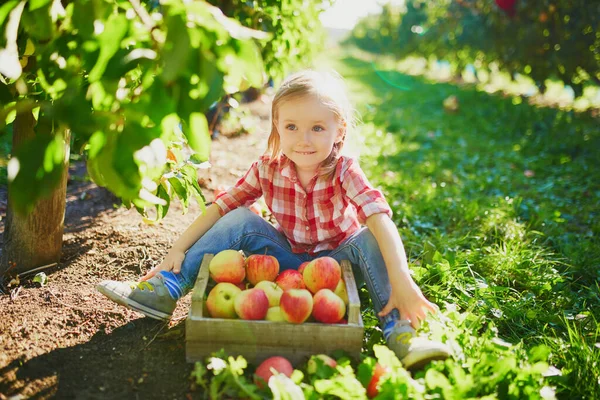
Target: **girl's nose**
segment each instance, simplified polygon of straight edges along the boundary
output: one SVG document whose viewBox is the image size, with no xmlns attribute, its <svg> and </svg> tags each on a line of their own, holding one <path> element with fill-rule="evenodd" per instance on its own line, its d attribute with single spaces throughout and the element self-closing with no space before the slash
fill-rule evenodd
<svg viewBox="0 0 600 400">
<path fill-rule="evenodd" d="M 307 143 L 310 143 L 311 139 L 311 134 L 310 130 L 305 130 L 307 131 L 303 131 L 302 136 L 301 135 L 303 141 Z"/>
</svg>

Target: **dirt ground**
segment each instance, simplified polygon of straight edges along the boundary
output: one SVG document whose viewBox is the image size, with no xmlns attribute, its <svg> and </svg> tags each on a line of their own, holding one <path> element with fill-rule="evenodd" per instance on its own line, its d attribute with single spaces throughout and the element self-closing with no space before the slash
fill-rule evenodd
<svg viewBox="0 0 600 400">
<path fill-rule="evenodd" d="M 0 400 L 11 399 L 182 399 L 201 398 L 202 394 L 193 390 L 189 376 L 194 366 L 185 361 L 185 321 L 190 301 L 190 294 L 180 301 L 169 324 L 153 320 L 111 302 L 95 290 L 94 285 L 103 279 L 136 280 L 146 271 L 159 263 L 172 244 L 200 212 L 196 204 L 183 216 L 178 201 L 173 202 L 168 215 L 162 223 L 153 226 L 145 225 L 136 210 L 117 206 L 118 200 L 107 191 L 85 180 L 85 166 L 81 164 L 71 166 L 67 197 L 63 254 L 58 266 L 46 270 L 48 284 L 43 287 L 27 278 L 23 279 L 20 286 L 10 288 L 10 293 L 0 294 Z M 265 150 L 270 106 L 268 97 L 264 97 L 247 105 L 259 126 L 254 134 L 219 136 L 213 143 L 210 169 L 198 172 L 207 200 L 212 200 L 215 187 L 233 185 L 256 158 Z M 0 228 L 3 232 L 6 191 L 4 187 L 0 191 Z"/>
</svg>

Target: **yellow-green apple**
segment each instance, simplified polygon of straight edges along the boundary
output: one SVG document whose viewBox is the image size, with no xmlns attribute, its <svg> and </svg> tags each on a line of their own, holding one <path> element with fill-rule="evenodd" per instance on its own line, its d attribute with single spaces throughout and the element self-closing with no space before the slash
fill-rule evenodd
<svg viewBox="0 0 600 400">
<path fill-rule="evenodd" d="M 236 319 L 237 315 L 234 308 L 234 298 L 243 291 L 235 285 L 227 282 L 223 282 L 217 284 L 209 293 L 206 302 L 208 313 L 211 317 L 215 318 Z"/>
<path fill-rule="evenodd" d="M 284 291 L 290 289 L 305 289 L 306 287 L 303 280 L 303 276 L 298 271 L 289 269 L 284 271 L 279 274 L 275 281 Z"/>
<path fill-rule="evenodd" d="M 324 288 L 334 291 L 341 277 L 341 270 L 340 266 L 336 260 L 330 257 L 320 257 L 310 262 L 305 268 L 303 272 L 303 279 L 306 286 L 313 294 Z"/>
<path fill-rule="evenodd" d="M 269 301 L 269 306 L 272 307 L 279 306 L 281 295 L 283 294 L 283 290 L 274 282 L 265 280 L 260 282 L 255 285 L 255 287 L 264 291 Z"/>
<path fill-rule="evenodd" d="M 266 320 L 274 322 L 285 322 L 285 319 L 284 319 L 279 306 L 275 306 L 277 307 L 270 307 L 267 312 L 265 319 Z"/>
<path fill-rule="evenodd" d="M 302 274 L 305 268 L 310 262 L 306 261 L 308 262 L 304 262 L 299 266 L 298 271 L 301 275 Z"/>
<path fill-rule="evenodd" d="M 210 276 L 218 283 L 227 282 L 234 284 L 242 283 L 245 277 L 245 264 L 243 255 L 235 250 L 225 250 L 216 254 L 210 262 L 209 267 Z"/>
<path fill-rule="evenodd" d="M 379 389 L 378 385 L 381 378 L 385 374 L 389 371 L 389 368 L 381 365 L 382 364 L 377 363 L 373 370 L 373 375 L 367 387 L 367 395 L 370 399 L 376 397 L 379 393 Z"/>
<path fill-rule="evenodd" d="M 288 322 L 297 324 L 305 322 L 311 314 L 313 306 L 313 301 L 311 293 L 305 289 L 289 289 L 284 291 L 280 301 L 280 309 L 284 319 Z"/>
<path fill-rule="evenodd" d="M 253 288 L 241 291 L 234 299 L 234 308 L 237 314 L 241 319 L 248 320 L 260 320 L 264 319 L 269 308 L 269 301 L 264 291 L 260 289 Z"/>
<path fill-rule="evenodd" d="M 322 363 L 332 368 L 336 368 L 337 364 L 336 360 L 335 360 L 327 355 L 323 354 L 319 354 L 317 355 L 313 355 L 309 360 L 307 366 L 307 371 L 310 375 L 316 373 L 318 366 L 318 361 L 316 360 L 321 360 Z"/>
<path fill-rule="evenodd" d="M 279 263 L 275 257 L 269 255 L 253 254 L 246 259 L 246 278 L 253 286 L 262 281 L 274 281 L 279 273 Z"/>
<path fill-rule="evenodd" d="M 347 306 L 349 304 L 349 300 L 348 296 L 347 289 L 344 279 L 340 279 L 334 291 L 334 293 L 340 297 L 344 302 Z"/>
<path fill-rule="evenodd" d="M 338 323 L 344 316 L 346 312 L 346 306 L 342 299 L 329 289 L 321 289 L 313 296 L 313 305 L 312 316 L 319 322 L 331 324 Z"/>
<path fill-rule="evenodd" d="M 268 384 L 270 378 L 276 373 L 283 374 L 288 377 L 291 377 L 294 369 L 291 363 L 286 358 L 279 356 L 275 356 L 266 359 L 258 366 L 255 372 L 254 380 L 256 385 L 261 388 L 265 387 L 266 384 Z"/>
</svg>

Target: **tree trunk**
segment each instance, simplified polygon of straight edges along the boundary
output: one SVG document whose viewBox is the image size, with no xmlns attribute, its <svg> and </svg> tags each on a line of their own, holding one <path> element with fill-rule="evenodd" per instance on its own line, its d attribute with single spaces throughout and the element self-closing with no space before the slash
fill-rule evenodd
<svg viewBox="0 0 600 400">
<path fill-rule="evenodd" d="M 62 246 L 62 241 L 66 200 L 66 188 L 68 173 L 68 167 L 70 134 L 65 132 L 66 154 L 64 166 L 60 183 L 49 196 L 40 200 L 29 215 L 22 216 L 14 212 L 11 207 L 12 201 L 9 189 L 8 198 L 8 203 L 3 240 L 3 247 L 0 265 L 0 278 L 7 273 L 12 276 L 22 272 L 60 261 Z M 13 155 L 20 144 L 35 136 L 34 129 L 36 122 L 31 112 L 18 114 L 13 125 Z M 50 132 L 39 132 L 39 134 L 50 134 Z"/>
</svg>

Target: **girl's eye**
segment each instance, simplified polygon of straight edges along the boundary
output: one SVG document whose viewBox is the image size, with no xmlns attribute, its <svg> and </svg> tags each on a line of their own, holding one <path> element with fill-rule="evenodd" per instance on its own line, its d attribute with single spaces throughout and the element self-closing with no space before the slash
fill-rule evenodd
<svg viewBox="0 0 600 400">
<path fill-rule="evenodd" d="M 286 129 L 291 130 L 295 130 L 296 128 L 297 127 L 293 124 L 290 124 L 286 126 Z"/>
<path fill-rule="evenodd" d="M 324 131 L 324 128 L 321 126 L 315 126 L 313 129 L 318 132 L 320 132 Z"/>
</svg>

